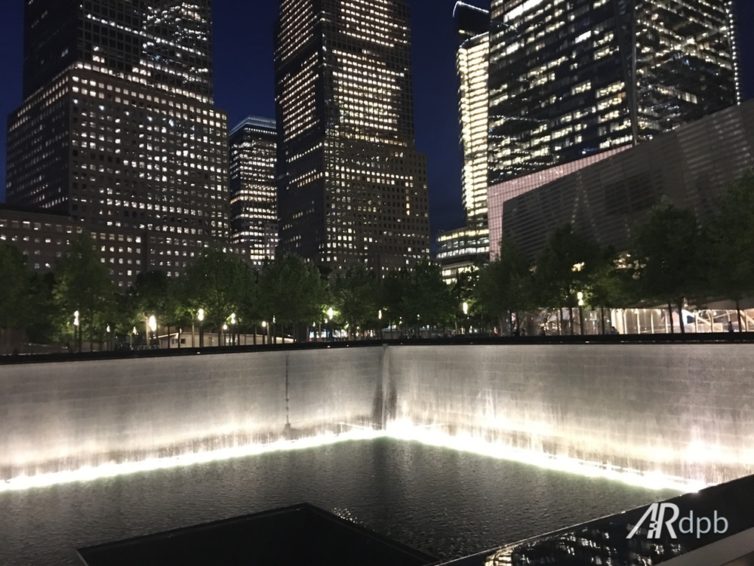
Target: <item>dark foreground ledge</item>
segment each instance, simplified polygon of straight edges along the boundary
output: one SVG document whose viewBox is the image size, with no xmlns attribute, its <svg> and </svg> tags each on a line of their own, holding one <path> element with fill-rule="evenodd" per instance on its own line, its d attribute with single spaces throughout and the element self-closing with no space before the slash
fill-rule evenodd
<svg viewBox="0 0 754 566">
<path fill-rule="evenodd" d="M 308 504 L 256 514 L 78 550 L 80 556 L 86 566 L 248 566 L 422 566 L 435 563 L 436 559 Z"/>
<path fill-rule="evenodd" d="M 666 501 L 642 507 L 467 557 L 440 563 L 434 558 L 307 504 L 132 539 L 78 550 L 85 566 L 121 566 L 137 564 L 144 566 L 232 566 L 246 564 L 261 566 L 425 566 L 434 565 L 457 566 L 581 566 L 585 564 L 636 564 L 678 566 L 726 566 L 751 564 L 754 560 L 754 508 L 751 504 L 754 477 L 750 476 Z"/>
<path fill-rule="evenodd" d="M 315 342 L 203 348 L 184 348 L 120 351 L 44 354 L 29 355 L 25 354 L 0 356 L 0 365 L 7 364 L 149 358 L 200 355 L 226 354 L 256 352 L 313 350 L 335 348 L 352 348 L 405 345 L 409 346 L 514 345 L 612 345 L 619 344 L 628 345 L 639 344 L 643 345 L 660 344 L 754 344 L 754 332 L 741 333 L 670 334 L 559 336 L 535 336 L 507 337 L 472 335 L 416 339 L 412 338 L 387 340 L 370 340 Z"/>
<path fill-rule="evenodd" d="M 534 566 L 554 565 L 563 566 L 581 566 L 585 564 L 636 564 L 678 566 L 744 566 L 754 563 L 754 507 L 751 502 L 754 491 L 754 476 L 749 476 L 650 506 L 645 506 L 563 530 L 449 562 L 446 566 L 487 566 L 491 565 Z M 652 519 L 658 520 L 657 529 L 652 531 Z"/>
</svg>

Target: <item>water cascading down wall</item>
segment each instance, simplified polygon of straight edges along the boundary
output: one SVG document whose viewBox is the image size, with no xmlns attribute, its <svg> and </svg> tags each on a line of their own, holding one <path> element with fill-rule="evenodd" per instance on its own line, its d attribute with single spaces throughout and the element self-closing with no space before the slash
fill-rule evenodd
<svg viewBox="0 0 754 566">
<path fill-rule="evenodd" d="M 99 361 L 2 365 L 0 373 L 0 491 L 45 477 L 49 484 L 72 477 L 82 468 L 96 477 L 98 469 L 113 474 L 144 461 L 158 467 L 164 462 L 192 461 L 194 455 L 242 455 L 260 447 L 304 443 L 309 439 L 333 440 L 385 436 L 465 448 L 536 463 L 568 462 L 575 471 L 600 469 L 654 479 L 667 478 L 696 485 L 717 483 L 754 472 L 754 345 L 683 345 L 656 345 L 395 346 L 183 356 Z"/>
</svg>

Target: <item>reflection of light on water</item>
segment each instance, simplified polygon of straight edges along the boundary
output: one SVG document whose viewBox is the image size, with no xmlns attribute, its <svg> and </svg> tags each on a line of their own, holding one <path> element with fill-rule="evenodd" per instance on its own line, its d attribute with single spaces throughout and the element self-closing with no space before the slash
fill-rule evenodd
<svg viewBox="0 0 754 566">
<path fill-rule="evenodd" d="M 659 472 L 642 472 L 588 462 L 565 456 L 558 456 L 535 450 L 516 448 L 468 434 L 451 434 L 438 427 L 414 424 L 408 421 L 394 421 L 387 424 L 386 430 L 377 430 L 367 427 L 352 426 L 348 431 L 340 434 L 328 433 L 305 438 L 253 444 L 229 448 L 188 453 L 170 457 L 152 458 L 131 462 L 115 462 L 94 466 L 83 466 L 74 470 L 19 476 L 0 482 L 0 492 L 18 491 L 139 473 L 195 465 L 283 451 L 309 449 L 348 441 L 371 440 L 379 438 L 418 442 L 422 444 L 532 465 L 547 469 L 565 472 L 593 478 L 602 478 L 644 488 L 657 490 L 666 489 L 682 492 L 696 491 L 705 487 L 706 483 L 667 475 Z"/>
<path fill-rule="evenodd" d="M 393 439 L 418 442 L 422 444 L 446 448 L 463 452 L 467 452 L 504 460 L 520 462 L 551 470 L 560 471 L 595 478 L 602 478 L 648 489 L 657 490 L 667 489 L 682 492 L 694 492 L 706 487 L 707 483 L 668 475 L 655 471 L 644 472 L 636 470 L 629 470 L 576 459 L 571 457 L 554 455 L 539 451 L 517 448 L 486 440 L 477 436 L 465 434 L 450 434 L 438 427 L 416 426 L 407 421 L 394 421 L 387 425 L 387 436 Z"/>
<path fill-rule="evenodd" d="M 293 440 L 283 440 L 267 443 L 260 443 L 221 449 L 182 454 L 170 457 L 152 458 L 131 462 L 115 462 L 94 466 L 83 466 L 75 470 L 19 476 L 0 482 L 0 492 L 17 491 L 99 479 L 152 471 L 182 467 L 284 451 L 309 449 L 347 441 L 370 440 L 385 436 L 383 431 L 360 427 L 341 434 L 331 433 Z"/>
</svg>

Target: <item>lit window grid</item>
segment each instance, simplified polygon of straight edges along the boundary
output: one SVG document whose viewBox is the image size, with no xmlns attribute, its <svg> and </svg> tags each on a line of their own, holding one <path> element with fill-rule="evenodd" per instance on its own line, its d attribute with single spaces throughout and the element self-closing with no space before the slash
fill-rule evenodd
<svg viewBox="0 0 754 566">
<path fill-rule="evenodd" d="M 265 260 L 274 259 L 278 242 L 276 168 L 277 145 L 276 141 L 277 131 L 273 126 L 263 127 L 249 119 L 232 132 L 229 142 L 230 180 L 231 194 L 231 241 L 247 258 L 252 265 L 261 266 Z"/>
<path fill-rule="evenodd" d="M 464 160 L 462 175 L 463 192 L 462 199 L 468 223 L 485 221 L 487 212 L 488 138 L 488 74 L 489 34 L 483 34 L 464 42 L 459 49 L 457 57 L 457 66 L 460 84 L 459 95 L 459 109 L 461 125 L 461 138 Z"/>
<path fill-rule="evenodd" d="M 305 16 L 311 5 L 301 1 L 301 14 L 291 12 L 291 2 L 282 1 L 278 29 L 276 54 L 278 115 L 283 132 L 280 154 L 286 174 L 280 187 L 281 247 L 337 268 L 356 262 L 380 269 L 397 269 L 429 257 L 426 164 L 413 148 L 413 122 L 410 96 L 405 95 L 410 88 L 408 13 L 404 3 L 381 0 L 376 4 L 362 0 L 337 0 L 329 3 L 320 20 L 321 30 Z M 397 25 L 374 22 L 373 12 L 385 8 Z M 370 17 L 358 19 L 353 15 L 368 8 L 372 10 Z M 371 57 L 361 55 L 361 48 L 370 49 Z M 293 30 L 307 31 L 293 39 Z M 322 92 L 330 107 L 317 97 Z"/>
<path fill-rule="evenodd" d="M 84 225 L 76 220 L 63 216 L 22 211 L 0 207 L 0 241 L 12 244 L 25 256 L 28 267 L 38 272 L 50 272 L 66 254 L 73 239 L 84 231 Z M 102 228 L 91 233 L 93 244 L 103 263 L 109 271 L 114 283 L 123 291 L 133 284 L 137 275 L 142 269 L 142 263 L 146 253 L 144 248 L 145 240 L 141 232 L 122 229 Z"/>
<path fill-rule="evenodd" d="M 176 274 L 184 269 L 199 249 L 213 240 L 227 243 L 228 233 L 227 161 L 225 116 L 211 107 L 191 99 L 173 96 L 76 65 L 48 88 L 37 91 L 11 119 L 9 130 L 9 202 L 22 206 L 57 208 L 85 221 L 88 225 L 151 231 L 150 244 L 157 262 L 153 266 Z M 64 153 L 65 159 L 54 159 L 44 153 L 50 141 L 39 137 L 39 132 L 49 131 L 50 116 L 47 110 L 67 118 L 63 126 L 56 129 L 62 137 L 56 148 Z M 53 181 L 62 185 L 55 189 Z"/>
<path fill-rule="evenodd" d="M 614 6 L 604 0 L 582 0 L 570 6 L 557 2 L 492 1 L 493 32 L 491 50 L 491 69 L 500 69 L 491 82 L 490 151 L 491 182 L 501 181 L 583 155 L 633 142 L 635 125 L 638 139 L 646 139 L 734 103 L 737 99 L 731 2 L 727 0 L 682 0 L 686 15 L 697 27 L 697 33 L 681 37 L 672 29 L 680 3 L 675 0 L 637 0 L 635 10 L 637 55 L 637 108 L 634 116 L 631 105 L 632 90 L 625 86 L 630 83 L 631 15 L 625 16 L 629 32 L 623 36 L 615 24 Z M 689 62 L 694 72 L 680 72 L 678 53 Z"/>
</svg>

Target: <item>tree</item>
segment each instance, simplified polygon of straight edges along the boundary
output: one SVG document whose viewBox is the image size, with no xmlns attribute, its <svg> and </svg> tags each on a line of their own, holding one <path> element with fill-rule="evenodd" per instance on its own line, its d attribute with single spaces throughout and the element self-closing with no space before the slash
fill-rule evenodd
<svg viewBox="0 0 754 566">
<path fill-rule="evenodd" d="M 108 323 L 107 318 L 112 311 L 116 293 L 108 270 L 95 249 L 91 236 L 85 232 L 72 239 L 69 250 L 55 268 L 55 282 L 53 292 L 53 300 L 57 311 L 59 328 L 66 335 L 73 332 L 81 352 L 83 333 L 87 334 L 91 349 L 96 335 L 101 335 Z"/>
<path fill-rule="evenodd" d="M 382 305 L 379 304 L 379 290 L 376 277 L 361 264 L 356 264 L 343 273 L 338 274 L 332 284 L 335 307 L 340 313 L 341 318 L 348 324 L 349 335 L 355 335 L 357 328 L 365 329 L 377 320 L 379 311 Z"/>
<path fill-rule="evenodd" d="M 578 293 L 585 294 L 588 290 L 588 284 L 592 273 L 598 266 L 600 254 L 599 247 L 593 242 L 575 231 L 571 225 L 567 224 L 556 230 L 551 234 L 545 247 L 537 260 L 534 281 L 535 297 L 542 306 L 559 308 L 559 321 L 562 328 L 562 306 L 569 309 L 569 323 L 570 333 L 574 334 L 573 321 L 573 308 L 578 307 L 581 315 L 581 306 L 578 300 Z M 584 330 L 582 322 L 581 328 L 582 334 Z"/>
<path fill-rule="evenodd" d="M 530 264 L 512 243 L 502 240 L 499 257 L 480 270 L 476 290 L 476 297 L 482 310 L 495 316 L 499 321 L 501 329 L 507 326 L 512 334 L 520 329 L 521 311 L 526 310 L 532 306 L 532 276 Z"/>
<path fill-rule="evenodd" d="M 414 268 L 405 272 L 405 277 L 399 311 L 404 315 L 406 322 L 416 323 L 417 328 L 426 325 L 433 326 L 446 325 L 452 321 L 456 306 L 453 297 L 451 288 L 443 281 L 440 267 L 429 262 L 419 262 Z"/>
<path fill-rule="evenodd" d="M 606 334 L 605 321 L 605 309 L 621 308 L 631 304 L 635 304 L 638 300 L 635 282 L 633 278 L 634 272 L 630 263 L 630 257 L 623 255 L 617 255 L 612 248 L 607 248 L 598 259 L 595 268 L 590 271 L 590 275 L 586 299 L 591 306 L 600 309 L 600 330 L 601 334 Z"/>
<path fill-rule="evenodd" d="M 743 331 L 744 327 L 741 314 L 741 299 L 754 295 L 754 232 L 750 224 L 754 216 L 754 172 L 749 172 L 732 184 L 721 200 L 717 213 L 706 226 L 705 232 L 707 245 L 703 255 L 710 268 L 704 272 L 709 276 L 709 292 L 735 301 L 738 321 L 739 331 Z"/>
<path fill-rule="evenodd" d="M 471 326 L 478 328 L 493 326 L 497 321 L 496 316 L 487 316 L 478 299 L 476 291 L 479 283 L 480 274 L 485 265 L 477 261 L 471 270 L 458 272 L 455 283 L 452 286 L 452 293 L 453 297 L 454 311 L 457 321 L 464 328 Z"/>
<path fill-rule="evenodd" d="M 204 250 L 201 256 L 190 265 L 181 281 L 178 293 L 183 303 L 175 307 L 179 318 L 185 319 L 187 310 L 194 319 L 201 308 L 204 310 L 206 320 L 208 325 L 216 330 L 219 336 L 233 314 L 237 315 L 244 303 L 245 295 L 251 284 L 252 275 L 250 269 L 240 258 L 217 249 L 210 248 Z"/>
<path fill-rule="evenodd" d="M 0 271 L 3 275 L 3 289 L 0 295 L 0 329 L 6 330 L 15 329 L 21 330 L 26 326 L 25 313 L 29 307 L 31 274 L 27 268 L 25 258 L 17 248 L 11 244 L 4 242 L 0 242 Z"/>
<path fill-rule="evenodd" d="M 267 321 L 275 320 L 284 325 L 291 325 L 296 336 L 300 339 L 306 336 L 306 329 L 311 322 L 319 319 L 328 298 L 327 288 L 316 266 L 297 256 L 291 255 L 283 255 L 268 263 L 260 271 L 258 284 L 260 311 Z"/>
<path fill-rule="evenodd" d="M 667 305 L 673 332 L 672 311 L 675 304 L 678 310 L 681 332 L 686 333 L 683 317 L 684 298 L 698 292 L 702 286 L 701 274 L 705 270 L 700 264 L 700 247 L 702 242 L 699 224 L 693 212 L 677 208 L 670 204 L 664 204 L 653 209 L 645 223 L 639 227 L 634 244 L 634 255 L 639 262 L 638 273 L 638 283 L 642 296 L 646 299 L 660 300 Z"/>
<path fill-rule="evenodd" d="M 142 324 L 151 316 L 155 316 L 158 323 L 164 324 L 168 329 L 170 335 L 170 327 L 174 324 L 180 324 L 184 318 L 179 308 L 178 283 L 168 277 L 166 272 L 158 270 L 140 272 L 129 292 L 130 306 L 132 312 L 134 325 L 138 327 Z"/>
</svg>

